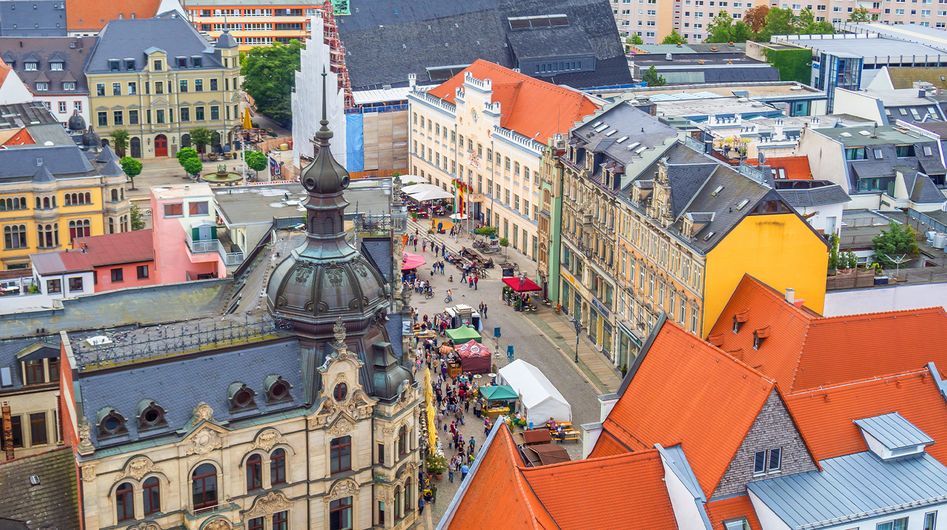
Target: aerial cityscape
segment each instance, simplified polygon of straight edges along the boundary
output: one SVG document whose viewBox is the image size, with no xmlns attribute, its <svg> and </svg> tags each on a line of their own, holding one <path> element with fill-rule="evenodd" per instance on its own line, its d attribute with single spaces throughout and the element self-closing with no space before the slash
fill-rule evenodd
<svg viewBox="0 0 947 530">
<path fill-rule="evenodd" d="M 550 530 L 947 530 L 947 8 L 930 0 L 786 2 L 663 0 L 0 0 L 0 530 Z"/>
</svg>

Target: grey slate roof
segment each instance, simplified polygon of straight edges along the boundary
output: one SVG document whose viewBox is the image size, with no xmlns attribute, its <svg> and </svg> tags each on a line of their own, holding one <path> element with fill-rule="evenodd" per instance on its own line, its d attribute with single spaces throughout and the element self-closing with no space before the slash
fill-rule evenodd
<svg viewBox="0 0 947 530">
<path fill-rule="evenodd" d="M 543 79 L 580 88 L 631 83 L 631 77 L 608 0 L 469 0 L 454 2 L 438 0 L 363 0 L 352 6 L 351 15 L 336 18 L 346 51 L 346 59 L 354 90 L 380 88 L 384 85 L 407 86 L 408 73 L 417 73 L 419 84 L 438 84 L 427 74 L 427 67 L 466 66 L 480 58 L 512 68 L 517 66 L 515 53 L 530 56 L 562 47 L 590 52 L 597 58 L 596 71 L 565 74 Z M 568 15 L 571 29 L 562 28 L 514 31 L 510 29 L 507 17 L 555 14 Z"/>
<path fill-rule="evenodd" d="M 78 378 L 83 414 L 92 424 L 98 411 L 114 409 L 126 419 L 127 434 L 99 440 L 97 425 L 92 425 L 93 442 L 97 448 L 122 444 L 140 439 L 170 434 L 187 426 L 191 419 L 194 407 L 203 401 L 213 408 L 215 421 L 233 421 L 300 407 L 304 397 L 299 342 L 293 339 L 243 347 L 172 361 L 87 373 Z M 139 433 L 136 417 L 138 404 L 143 400 L 150 400 L 165 409 L 167 426 Z M 244 383 L 255 392 L 256 408 L 236 413 L 230 411 L 228 404 L 228 387 L 235 382 Z M 280 376 L 292 385 L 291 400 L 273 404 L 267 404 L 263 379 L 272 374 Z"/>
<path fill-rule="evenodd" d="M 16 128 L 52 124 L 59 125 L 58 121 L 44 105 L 40 102 L 32 102 L 7 105 L 0 105 L 0 129 Z"/>
<path fill-rule="evenodd" d="M 0 54 L 7 63 L 12 65 L 16 73 L 31 91 L 35 88 L 35 83 L 43 75 L 50 83 L 49 90 L 43 95 L 71 94 L 88 95 L 89 91 L 84 71 L 85 65 L 95 44 L 95 37 L 34 37 L 30 38 L 4 37 L 0 39 Z M 24 66 L 28 56 L 32 56 L 39 63 L 37 71 L 26 71 Z M 63 64 L 63 71 L 51 71 L 50 66 L 51 61 L 58 58 Z M 76 81 L 76 89 L 72 91 L 63 91 L 63 82 Z"/>
<path fill-rule="evenodd" d="M 51 358 L 59 356 L 58 340 L 55 345 L 45 343 L 42 339 L 35 338 L 0 341 L 0 368 L 5 367 L 10 368 L 13 384 L 9 387 L 0 387 L 0 393 L 11 390 L 15 390 L 23 387 L 24 383 L 22 379 L 18 356 L 28 354 L 30 358 Z"/>
<path fill-rule="evenodd" d="M 584 123 L 571 131 L 571 138 L 578 138 L 586 143 L 585 148 L 601 153 L 625 165 L 642 157 L 634 151 L 641 147 L 654 147 L 662 145 L 665 140 L 677 136 L 677 131 L 624 101 L 587 118 Z M 606 123 L 609 127 L 598 132 L 593 131 Z M 620 138 L 627 136 L 626 140 L 619 144 L 615 142 Z M 613 134 L 606 136 L 612 129 L 617 131 Z M 636 143 L 639 144 L 632 149 L 628 148 Z"/>
<path fill-rule="evenodd" d="M 4 519 L 16 521 L 29 521 L 28 528 L 50 530 L 71 530 L 79 528 L 77 485 L 75 462 L 71 448 L 65 447 L 48 452 L 0 464 L 0 491 L 4 492 L 3 499 L 0 503 L 0 527 L 4 524 Z M 39 478 L 39 485 L 33 486 L 30 482 L 30 476 L 36 474 Z"/>
<path fill-rule="evenodd" d="M 66 36 L 66 13 L 64 0 L 5 0 L 0 3 L 0 36 L 38 37 L 43 36 Z"/>
<path fill-rule="evenodd" d="M 0 182 L 7 182 L 33 179 L 39 168 L 40 164 L 45 167 L 57 178 L 79 177 L 97 174 L 97 169 L 76 145 L 70 146 L 37 146 L 0 150 Z"/>
<path fill-rule="evenodd" d="M 153 47 L 166 51 L 168 59 L 164 68 L 171 70 L 179 70 L 174 59 L 179 56 L 190 57 L 199 54 L 202 58 L 202 69 L 213 69 L 222 68 L 219 53 L 215 53 L 213 46 L 184 19 L 180 17 L 163 16 L 149 19 L 127 19 L 113 20 L 100 32 L 98 40 L 86 67 L 86 73 L 105 73 L 110 71 L 109 59 L 135 58 L 137 71 L 141 71 L 147 50 Z M 188 66 L 188 70 L 196 69 Z"/>
<path fill-rule="evenodd" d="M 795 208 L 822 206 L 832 204 L 843 204 L 849 202 L 850 198 L 839 185 L 826 181 L 776 181 L 776 188 L 782 198 L 789 204 Z M 781 187 L 787 184 L 791 184 L 802 183 L 805 187 Z M 814 186 L 810 183 L 821 183 L 821 186 Z"/>
<path fill-rule="evenodd" d="M 857 521 L 884 515 L 893 517 L 899 513 L 947 502 L 947 468 L 927 454 L 896 460 L 882 461 L 869 451 L 821 461 L 822 472 L 816 471 L 751 482 L 747 488 L 793 530 L 822 528 L 839 525 L 857 526 Z"/>
<path fill-rule="evenodd" d="M 933 443 L 933 439 L 896 412 L 857 420 L 853 422 L 866 433 L 873 437 L 890 450 L 912 448 L 918 445 L 927 445 Z"/>
<path fill-rule="evenodd" d="M 936 185 L 929 176 L 922 173 L 916 173 L 913 184 L 910 189 L 910 199 L 916 203 L 933 203 L 938 204 L 947 201 L 942 191 Z"/>
<path fill-rule="evenodd" d="M 362 239 L 361 243 L 362 247 L 361 251 L 369 260 L 382 274 L 386 281 L 392 281 L 392 275 L 393 261 L 391 240 L 387 238 L 372 238 L 370 239 Z"/>
</svg>

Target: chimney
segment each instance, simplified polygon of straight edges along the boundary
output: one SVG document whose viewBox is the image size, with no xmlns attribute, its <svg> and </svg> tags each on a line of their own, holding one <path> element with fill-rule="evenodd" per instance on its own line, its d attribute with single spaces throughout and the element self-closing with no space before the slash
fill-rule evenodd
<svg viewBox="0 0 947 530">
<path fill-rule="evenodd" d="M 785 291 L 785 300 L 789 303 L 791 304 L 795 304 L 795 292 L 793 288 L 787 288 Z"/>
<path fill-rule="evenodd" d="M 413 73 L 409 73 L 408 76 L 409 87 L 413 89 L 416 85 L 417 74 Z"/>
<path fill-rule="evenodd" d="M 15 456 L 14 451 L 13 444 L 12 415 L 10 406 L 8 402 L 3 402 L 0 408 L 0 424 L 2 424 L 2 433 L 3 445 L 5 449 L 5 459 L 8 461 L 13 460 Z"/>
<path fill-rule="evenodd" d="M 925 88 L 922 87 L 918 89 L 918 97 L 921 98 L 925 98 L 926 96 L 926 92 Z"/>
</svg>

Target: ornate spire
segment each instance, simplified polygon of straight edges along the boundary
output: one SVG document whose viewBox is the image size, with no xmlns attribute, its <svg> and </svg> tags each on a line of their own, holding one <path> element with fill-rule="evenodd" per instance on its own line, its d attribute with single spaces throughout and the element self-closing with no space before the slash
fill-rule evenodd
<svg viewBox="0 0 947 530">
<path fill-rule="evenodd" d="M 327 86 L 326 82 L 328 74 L 324 66 L 321 76 L 322 76 L 322 116 L 320 122 L 321 128 L 316 132 L 314 144 L 319 147 L 328 146 L 328 140 L 333 137 L 332 131 L 328 128 L 327 109 Z"/>
</svg>

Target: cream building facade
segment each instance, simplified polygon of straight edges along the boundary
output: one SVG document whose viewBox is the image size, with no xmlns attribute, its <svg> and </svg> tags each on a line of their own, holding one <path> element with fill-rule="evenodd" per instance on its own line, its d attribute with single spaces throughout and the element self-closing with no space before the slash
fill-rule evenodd
<svg viewBox="0 0 947 530">
<path fill-rule="evenodd" d="M 241 82 L 238 45 L 226 31 L 213 43 L 208 42 L 183 18 L 173 15 L 150 19 L 115 20 L 103 29 L 86 67 L 86 76 L 89 84 L 91 125 L 105 142 L 115 130 L 127 130 L 130 136 L 128 154 L 137 158 L 173 157 L 180 148 L 191 146 L 191 130 L 205 127 L 213 133 L 210 149 L 218 151 L 231 144 L 237 128 L 241 126 L 243 102 L 240 89 Z M 128 42 L 135 42 L 137 49 L 129 48 Z"/>
</svg>

